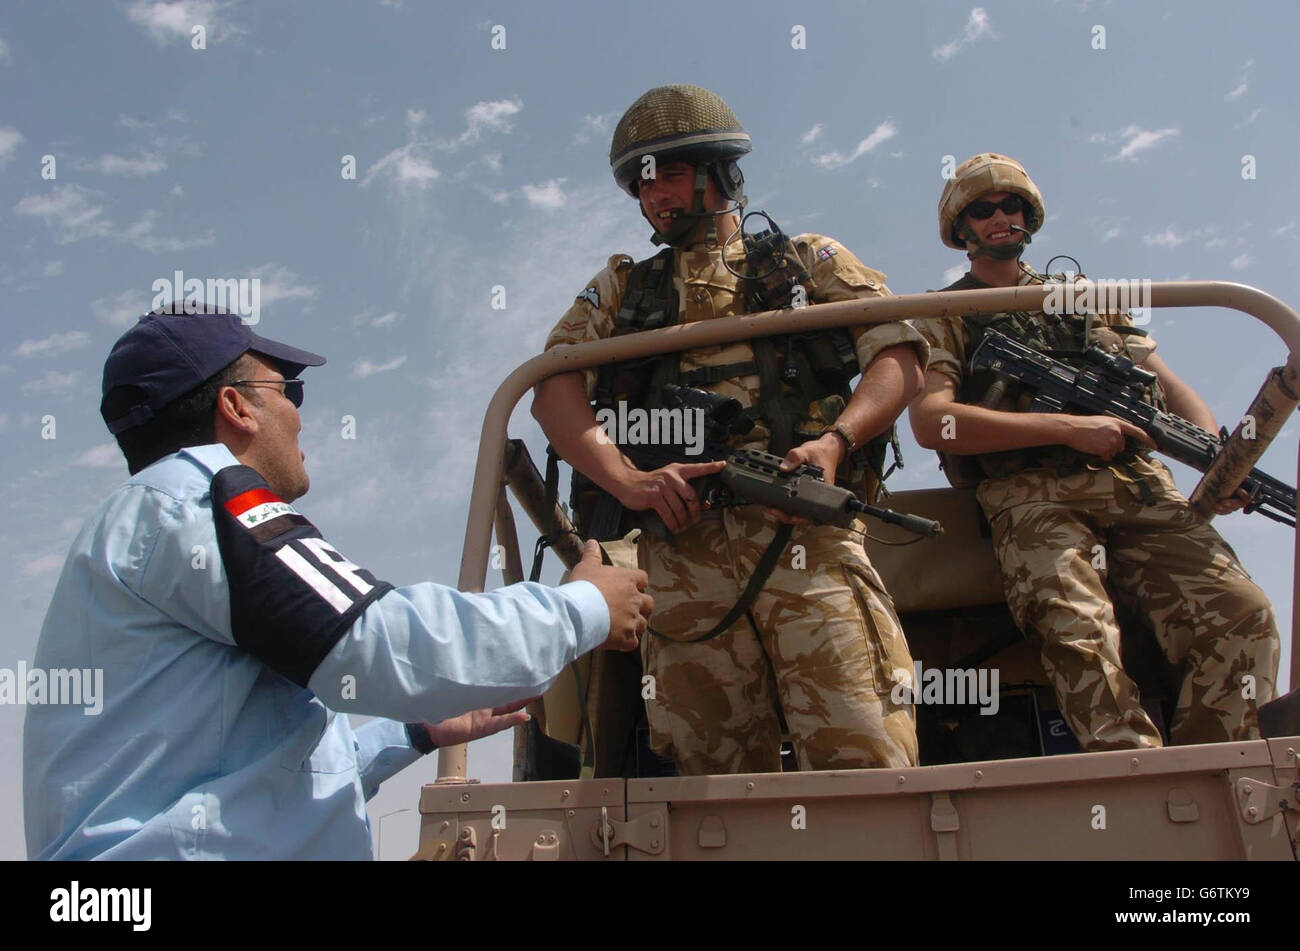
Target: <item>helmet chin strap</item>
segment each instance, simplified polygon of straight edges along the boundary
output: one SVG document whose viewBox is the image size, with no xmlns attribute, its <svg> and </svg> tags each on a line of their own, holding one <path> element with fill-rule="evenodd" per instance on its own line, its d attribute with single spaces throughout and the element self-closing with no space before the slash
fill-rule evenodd
<svg viewBox="0 0 1300 951">
<path fill-rule="evenodd" d="M 708 165 L 697 165 L 691 212 L 675 212 L 671 214 L 672 227 L 663 231 L 659 223 L 651 219 L 642 205 L 641 212 L 654 230 L 651 240 L 656 245 L 668 245 L 679 248 L 688 247 L 700 220 L 708 219 L 707 241 L 718 243 L 717 226 L 718 216 L 730 213 L 736 208 L 729 208 L 716 212 L 705 211 L 704 199 L 708 178 Z M 737 203 L 736 207 L 743 207 L 743 203 Z"/>
<path fill-rule="evenodd" d="M 958 233 L 968 245 L 968 258 L 973 259 L 979 256 L 986 256 L 996 260 L 1008 260 L 1018 258 L 1023 254 L 1025 247 L 1033 240 L 1029 230 L 1013 224 L 1008 227 L 1013 232 L 1019 232 L 1022 236 L 1020 240 L 1013 244 L 989 244 L 983 241 L 964 220 L 958 229 Z M 969 249 L 970 244 L 976 245 L 973 250 Z"/>
</svg>

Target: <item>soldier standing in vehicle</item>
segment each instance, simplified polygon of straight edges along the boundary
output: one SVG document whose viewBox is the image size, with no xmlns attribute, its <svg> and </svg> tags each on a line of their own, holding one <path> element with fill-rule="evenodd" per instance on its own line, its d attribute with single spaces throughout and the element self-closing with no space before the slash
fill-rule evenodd
<svg viewBox="0 0 1300 951">
<path fill-rule="evenodd" d="M 1259 738 L 1257 706 L 1272 698 L 1280 642 L 1272 608 L 1218 532 L 1191 511 L 1165 466 L 1148 455 L 1153 445 L 1146 433 L 1129 423 L 1108 417 L 1025 412 L 1032 396 L 1013 383 L 1004 390 L 989 372 L 969 373 L 969 358 L 990 329 L 1075 365 L 1089 343 L 1130 359 L 1158 377 L 1149 400 L 1213 433 L 1219 430 L 1205 402 L 1154 353 L 1155 342 L 1125 314 L 1049 315 L 1039 311 L 918 321 L 932 348 L 924 391 L 910 407 L 910 421 L 919 444 L 939 451 L 953 485 L 978 485 L 977 497 L 990 523 L 1009 608 L 1019 628 L 1042 642 L 1042 663 L 1070 727 L 1085 751 L 1160 747 L 1162 736 L 1141 704 L 1138 688 L 1122 668 L 1115 602 L 1135 610 L 1151 626 L 1164 654 L 1183 677 L 1168 735 L 1174 745 Z M 944 291 L 1043 283 L 1044 278 L 1019 259 L 1045 217 L 1041 193 L 1018 162 L 996 153 L 982 153 L 964 162 L 946 184 L 939 206 L 940 240 L 970 257 L 970 271 Z M 1216 504 L 1219 515 L 1240 508 L 1246 497 L 1241 492 Z"/>
<path fill-rule="evenodd" d="M 655 599 L 657 636 L 643 640 L 644 671 L 654 677 L 654 698 L 646 701 L 653 748 L 673 756 L 682 774 L 779 771 L 782 718 L 789 729 L 801 769 L 909 766 L 918 762 L 913 711 L 889 697 L 896 677 L 910 678 L 913 663 L 892 603 L 854 531 L 801 523 L 753 602 L 726 630 L 715 630 L 738 601 L 777 533 L 778 515 L 753 504 L 706 510 L 690 480 L 720 471 L 722 463 L 677 464 L 642 472 L 603 433 L 591 404 L 659 407 L 664 383 L 694 386 L 740 401 L 755 426 L 730 445 L 781 454 L 788 465 L 811 464 L 868 493 L 865 445 L 885 434 L 921 385 L 928 346 L 911 325 L 898 322 L 795 338 L 766 338 L 666 355 L 643 364 L 556 375 L 538 386 L 532 411 L 561 457 L 629 512 L 657 514 L 671 534 L 642 531 L 637 552 Z M 737 159 L 751 150 L 750 137 L 721 98 L 696 86 L 678 85 L 653 88 L 629 107 L 612 136 L 611 166 L 618 185 L 637 200 L 664 251 L 644 262 L 616 254 L 579 295 L 547 339 L 548 348 L 659 327 L 808 303 L 887 296 L 884 275 L 865 266 L 842 245 L 821 235 L 777 236 L 785 268 L 749 268 L 743 240 L 726 241 L 738 229 L 745 200 Z"/>
</svg>

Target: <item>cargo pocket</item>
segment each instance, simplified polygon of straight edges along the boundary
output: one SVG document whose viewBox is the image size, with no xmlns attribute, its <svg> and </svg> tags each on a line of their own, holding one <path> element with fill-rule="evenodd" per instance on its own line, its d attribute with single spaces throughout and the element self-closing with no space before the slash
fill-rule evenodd
<svg viewBox="0 0 1300 951">
<path fill-rule="evenodd" d="M 899 622 L 895 616 L 892 604 L 875 569 L 868 564 L 848 562 L 842 562 L 841 567 L 857 602 L 864 638 L 870 659 L 874 688 L 878 694 L 889 694 L 896 683 L 910 684 L 913 676 L 913 661 Z"/>
</svg>

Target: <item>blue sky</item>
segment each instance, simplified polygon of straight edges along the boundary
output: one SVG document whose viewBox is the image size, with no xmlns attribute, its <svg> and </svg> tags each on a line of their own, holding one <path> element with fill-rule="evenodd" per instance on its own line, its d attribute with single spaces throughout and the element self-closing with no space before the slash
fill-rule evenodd
<svg viewBox="0 0 1300 951">
<path fill-rule="evenodd" d="M 367 0 L 344 3 L 114 0 L 9 4 L 0 13 L 0 295 L 7 340 L 0 348 L 0 481 L 5 492 L 0 597 L 11 617 L 0 640 L 0 668 L 30 657 L 64 554 L 80 523 L 127 473 L 97 413 L 100 367 L 113 340 L 151 303 L 153 281 L 173 275 L 261 279 L 261 333 L 326 354 L 331 363 L 308 373 L 303 440 L 314 488 L 300 506 L 347 556 L 393 582 L 455 581 L 479 422 L 493 387 L 515 366 L 539 350 L 549 328 L 611 253 L 650 254 L 647 227 L 608 174 L 608 139 L 620 112 L 651 85 L 691 81 L 723 95 L 755 139 L 744 165 L 752 208 L 765 208 L 787 231 L 832 234 L 905 294 L 943 286 L 965 258 L 938 243 L 936 216 L 942 158 L 995 149 L 1022 160 L 1045 194 L 1049 217 L 1026 257 L 1040 268 L 1053 253 L 1072 253 L 1091 277 L 1240 280 L 1297 305 L 1297 130 L 1293 49 L 1300 11 L 1293 3 L 818 3 L 494 4 L 490 7 Z M 1234 312 L 1156 311 L 1150 325 L 1167 362 L 1198 389 L 1222 422 L 1233 423 L 1285 351 L 1267 328 Z M 1216 523 L 1273 600 L 1289 633 L 1292 532 L 1263 519 L 1238 515 Z M 0 816 L 0 858 L 23 856 L 18 772 L 21 708 L 0 706 Z M 430 760 L 388 784 L 372 814 L 409 809 L 383 822 L 385 854 L 410 851 L 418 783 L 434 771 Z M 906 470 L 890 484 L 900 489 L 941 484 L 936 463 L 905 435 Z M 509 778 L 508 736 L 471 750 L 471 771 L 487 781 Z M 1263 460 L 1265 470 L 1292 482 L 1298 430 L 1292 422 Z M 545 444 L 523 405 L 511 425 L 540 459 Z M 356 440 L 341 438 L 343 416 L 356 417 Z M 55 416 L 56 439 L 41 439 L 42 417 Z M 193 25 L 204 24 L 206 49 L 191 48 Z M 344 155 L 356 157 L 356 180 L 340 175 Z M 55 179 L 41 177 L 43 156 L 55 156 Z M 1242 179 L 1245 155 L 1255 156 L 1256 178 Z M 1185 492 L 1197 481 L 1188 469 L 1175 469 Z M 496 285 L 506 289 L 505 309 L 490 306 Z"/>
</svg>

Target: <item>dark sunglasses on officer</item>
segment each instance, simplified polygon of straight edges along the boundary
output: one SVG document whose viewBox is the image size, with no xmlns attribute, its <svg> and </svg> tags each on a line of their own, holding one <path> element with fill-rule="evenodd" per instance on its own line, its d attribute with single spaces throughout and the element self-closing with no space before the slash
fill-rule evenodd
<svg viewBox="0 0 1300 951">
<path fill-rule="evenodd" d="M 993 216 L 996 210 L 1001 209 L 1005 214 L 1010 215 L 1024 210 L 1024 201 L 1019 195 L 1011 194 L 997 202 L 982 200 L 973 202 L 965 208 L 964 214 L 975 220 L 985 220 Z"/>
<path fill-rule="evenodd" d="M 304 399 L 304 379 L 287 379 L 285 380 L 244 380 L 232 381 L 231 386 L 247 386 L 282 387 L 284 395 L 295 407 L 301 407 Z"/>
</svg>

